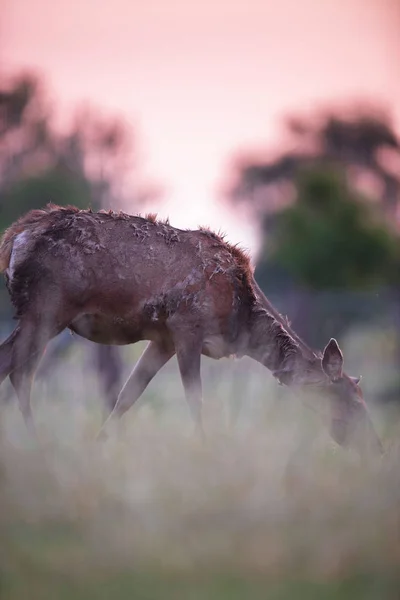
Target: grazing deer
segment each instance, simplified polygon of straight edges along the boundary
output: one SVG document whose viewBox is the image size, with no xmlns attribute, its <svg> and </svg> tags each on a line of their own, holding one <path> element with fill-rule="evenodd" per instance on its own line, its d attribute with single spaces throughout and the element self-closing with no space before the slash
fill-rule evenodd
<svg viewBox="0 0 400 600">
<path fill-rule="evenodd" d="M 186 398 L 198 428 L 202 430 L 201 411 L 202 398 L 200 364 L 202 354 L 215 359 L 247 355 L 267 367 L 280 382 L 296 390 L 314 391 L 327 400 L 330 408 L 330 433 L 337 443 L 381 447 L 370 421 L 358 381 L 343 373 L 343 356 L 336 341 L 332 338 L 321 355 L 315 353 L 292 331 L 287 321 L 272 307 L 255 282 L 248 257 L 242 251 L 208 229 L 182 230 L 156 219 L 154 215 L 143 217 L 104 211 L 95 212 L 48 204 L 44 210 L 32 210 L 13 223 L 4 233 L 0 246 L 0 271 L 4 273 L 18 323 L 14 331 L 0 347 L 0 383 L 9 375 L 27 425 L 33 427 L 30 396 L 33 375 L 48 341 L 66 328 L 99 344 L 122 345 L 149 339 L 148 345 L 121 391 L 112 413 L 113 417 L 122 415 L 135 403 L 157 372 L 176 354 Z"/>
</svg>

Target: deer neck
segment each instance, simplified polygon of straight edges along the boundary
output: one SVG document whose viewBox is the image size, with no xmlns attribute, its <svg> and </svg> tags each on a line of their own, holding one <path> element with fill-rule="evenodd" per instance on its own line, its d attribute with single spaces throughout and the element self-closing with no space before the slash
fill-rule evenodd
<svg viewBox="0 0 400 600">
<path fill-rule="evenodd" d="M 301 377 L 302 371 L 317 360 L 314 354 L 311 358 L 309 349 L 305 347 L 287 331 L 283 324 L 274 317 L 261 303 L 257 303 L 253 309 L 251 319 L 248 354 L 252 358 L 263 365 L 272 372 L 275 377 L 282 383 L 289 385 L 296 383 Z"/>
</svg>

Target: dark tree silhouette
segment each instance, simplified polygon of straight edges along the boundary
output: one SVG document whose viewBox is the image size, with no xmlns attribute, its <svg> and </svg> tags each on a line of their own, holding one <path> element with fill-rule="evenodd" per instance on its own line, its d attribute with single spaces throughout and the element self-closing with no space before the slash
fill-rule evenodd
<svg viewBox="0 0 400 600">
<path fill-rule="evenodd" d="M 271 160 L 241 160 L 237 167 L 238 175 L 236 183 L 229 195 L 230 201 L 251 203 L 258 213 L 264 214 L 271 209 L 270 200 L 274 188 L 274 197 L 280 191 L 282 184 L 294 184 L 298 172 L 307 167 L 315 168 L 332 165 L 341 166 L 352 181 L 357 176 L 368 174 L 376 180 L 380 190 L 379 195 L 384 211 L 391 220 L 396 213 L 400 199 L 400 171 L 393 171 L 388 164 L 390 160 L 400 162 L 400 143 L 389 118 L 384 112 L 374 108 L 369 107 L 355 110 L 353 115 L 341 115 L 325 113 L 310 121 L 298 117 L 287 119 L 286 126 L 292 138 L 294 148 Z M 283 187 L 280 201 L 284 202 L 288 187 Z"/>
</svg>

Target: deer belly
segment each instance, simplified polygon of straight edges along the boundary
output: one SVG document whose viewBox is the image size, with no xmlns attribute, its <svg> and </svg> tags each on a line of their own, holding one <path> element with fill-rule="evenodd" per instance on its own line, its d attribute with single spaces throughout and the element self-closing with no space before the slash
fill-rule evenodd
<svg viewBox="0 0 400 600">
<path fill-rule="evenodd" d="M 129 323 L 115 318 L 98 315 L 87 314 L 79 317 L 70 323 L 69 329 L 81 336 L 91 341 L 102 344 L 115 345 L 122 345 L 131 344 L 141 340 L 146 339 L 142 334 L 141 330 L 133 323 Z"/>
</svg>

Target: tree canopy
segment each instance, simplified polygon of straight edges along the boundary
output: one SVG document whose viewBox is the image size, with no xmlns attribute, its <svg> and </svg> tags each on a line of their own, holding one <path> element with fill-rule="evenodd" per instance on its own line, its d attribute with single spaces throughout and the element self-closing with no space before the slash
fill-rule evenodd
<svg viewBox="0 0 400 600">
<path fill-rule="evenodd" d="M 367 201 L 348 185 L 342 171 L 324 168 L 318 169 L 305 169 L 299 173 L 295 181 L 297 196 L 296 202 L 286 207 L 276 215 L 273 227 L 269 227 L 270 234 L 265 240 L 265 245 L 257 268 L 259 273 L 275 264 L 296 282 L 312 289 L 366 289 L 396 281 L 399 255 L 398 241 L 394 234 L 386 227 L 376 207 Z"/>
<path fill-rule="evenodd" d="M 290 280 L 312 289 L 364 289 L 397 281 L 398 249 L 398 232 L 395 224 L 400 206 L 400 176 L 391 166 L 393 159 L 400 160 L 400 143 L 388 116 L 380 110 L 369 107 L 347 114 L 324 113 L 309 120 L 297 117 L 287 119 L 287 128 L 290 133 L 289 149 L 272 159 L 244 160 L 238 165 L 236 182 L 230 192 L 229 199 L 232 204 L 244 203 L 259 223 L 263 242 L 257 266 L 257 275 L 271 286 L 285 284 Z M 369 176 L 366 194 L 359 182 Z"/>
</svg>

